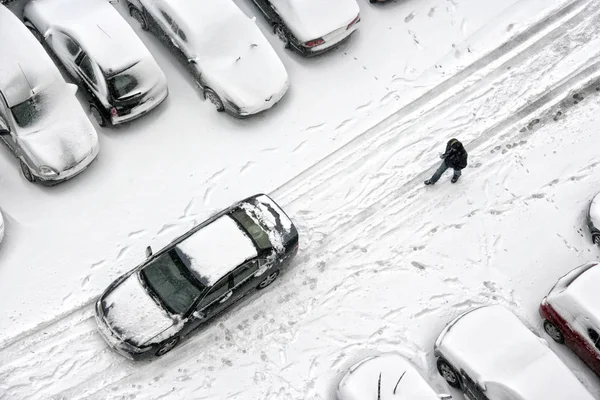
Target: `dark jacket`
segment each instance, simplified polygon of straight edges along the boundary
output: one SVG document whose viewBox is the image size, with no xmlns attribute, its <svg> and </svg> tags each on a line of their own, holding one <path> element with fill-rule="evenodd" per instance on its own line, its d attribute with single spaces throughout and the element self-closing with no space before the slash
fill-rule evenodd
<svg viewBox="0 0 600 400">
<path fill-rule="evenodd" d="M 461 142 L 456 139 L 452 139 L 447 142 L 446 152 L 442 156 L 449 167 L 455 169 L 460 170 L 464 169 L 467 165 L 467 161 L 468 155 Z"/>
</svg>

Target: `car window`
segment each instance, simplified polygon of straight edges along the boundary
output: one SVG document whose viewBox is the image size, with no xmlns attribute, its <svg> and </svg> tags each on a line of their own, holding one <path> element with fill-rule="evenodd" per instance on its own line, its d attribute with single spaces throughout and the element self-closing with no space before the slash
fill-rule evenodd
<svg viewBox="0 0 600 400">
<path fill-rule="evenodd" d="M 600 346 L 600 336 L 596 330 L 592 328 L 589 328 L 588 330 L 588 334 L 590 338 L 594 344 L 597 348 Z"/>
<path fill-rule="evenodd" d="M 234 287 L 238 285 L 246 280 L 254 274 L 255 274 L 258 269 L 259 264 L 257 260 L 253 260 L 237 268 L 233 273 Z"/>
<path fill-rule="evenodd" d="M 65 35 L 63 38 L 65 47 L 69 53 L 70 54 L 74 57 L 79 53 L 80 49 L 80 48 L 76 42 L 71 38 Z"/>
<path fill-rule="evenodd" d="M 173 26 L 173 22 L 174 22 L 172 18 L 165 12 L 161 10 L 160 11 L 160 12 L 163 17 L 170 26 Z"/>
<path fill-rule="evenodd" d="M 187 35 L 185 35 L 185 33 L 179 28 L 176 30 L 179 37 L 185 42 L 187 42 Z"/>
<path fill-rule="evenodd" d="M 221 297 L 226 294 L 229 290 L 229 281 L 228 277 L 224 277 L 211 288 L 207 294 L 200 303 L 198 308 L 201 310 L 206 307 L 213 303 L 213 302 Z"/>
<path fill-rule="evenodd" d="M 93 84 L 97 84 L 97 80 L 94 71 L 90 58 L 86 55 L 84 55 L 84 56 L 81 61 L 80 60 L 79 66 L 82 72 Z"/>
</svg>

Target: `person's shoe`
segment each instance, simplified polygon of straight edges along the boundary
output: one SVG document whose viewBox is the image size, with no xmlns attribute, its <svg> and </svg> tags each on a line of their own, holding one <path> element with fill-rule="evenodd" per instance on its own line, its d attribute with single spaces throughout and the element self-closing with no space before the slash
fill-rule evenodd
<svg viewBox="0 0 600 400">
<path fill-rule="evenodd" d="M 453 176 L 451 180 L 451 183 L 456 183 L 458 181 L 459 177 L 455 176 Z"/>
<path fill-rule="evenodd" d="M 427 179 L 429 180 L 424 181 L 424 184 L 427 185 L 433 185 L 434 183 L 431 179 Z"/>
</svg>

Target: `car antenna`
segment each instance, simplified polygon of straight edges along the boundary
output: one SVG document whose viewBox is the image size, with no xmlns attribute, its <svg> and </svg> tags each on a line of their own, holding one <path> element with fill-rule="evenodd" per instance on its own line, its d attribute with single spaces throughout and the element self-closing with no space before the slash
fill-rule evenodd
<svg viewBox="0 0 600 400">
<path fill-rule="evenodd" d="M 381 400 L 381 373 L 380 371 L 378 382 L 378 395 L 377 400 Z"/>
<path fill-rule="evenodd" d="M 100 27 L 101 26 L 97 24 L 97 27 L 110 39 L 112 39 L 110 35 Z"/>
<path fill-rule="evenodd" d="M 33 96 L 35 93 L 34 88 L 33 88 L 24 71 L 20 64 L 21 63 L 17 63 L 22 73 L 22 74 L 28 85 Z"/>
<path fill-rule="evenodd" d="M 394 388 L 393 394 L 396 394 L 396 391 L 399 384 L 404 375 L 405 375 L 406 371 L 404 371 L 398 380 Z"/>
</svg>

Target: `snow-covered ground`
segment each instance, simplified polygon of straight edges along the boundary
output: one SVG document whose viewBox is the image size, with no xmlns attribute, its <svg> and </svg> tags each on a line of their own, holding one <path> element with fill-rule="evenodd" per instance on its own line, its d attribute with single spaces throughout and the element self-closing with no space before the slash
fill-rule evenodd
<svg viewBox="0 0 600 400">
<path fill-rule="evenodd" d="M 101 132 L 101 153 L 95 165 L 75 180 L 48 190 L 25 183 L 15 163 L 2 149 L 0 199 L 7 235 L 0 248 L 0 327 L 0 399 L 68 398 L 329 399 L 344 369 L 368 353 L 398 351 L 409 354 L 441 391 L 448 391 L 434 371 L 431 352 L 435 337 L 452 317 L 474 305 L 499 302 L 510 307 L 541 334 L 537 303 L 560 275 L 598 254 L 583 228 L 586 203 L 600 188 L 600 179 L 593 178 L 600 161 L 595 145 L 600 103 L 594 83 L 600 76 L 600 5 L 592 0 L 450 1 L 433 0 L 396 2 L 375 6 L 361 1 L 362 25 L 354 38 L 337 51 L 310 61 L 284 52 L 280 43 L 268 35 L 290 72 L 291 91 L 279 106 L 260 117 L 242 122 L 217 113 L 198 97 L 188 75 L 153 36 L 139 32 L 169 78 L 171 94 L 164 106 L 129 126 Z M 300 228 L 301 250 L 291 269 L 269 290 L 244 302 L 158 361 L 134 364 L 109 350 L 95 330 L 91 302 L 113 278 L 141 261 L 146 244 L 158 248 L 214 211 L 244 196 L 263 191 L 272 194 Z M 421 182 L 432 173 L 447 139 L 458 136 L 470 151 L 470 166 L 456 186 L 443 179 L 434 187 L 423 187 Z M 598 380 L 566 350 L 553 346 L 596 396 L 600 397 Z M 257 13 L 249 4 L 238 2 L 249 15 Z"/>
</svg>

